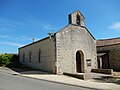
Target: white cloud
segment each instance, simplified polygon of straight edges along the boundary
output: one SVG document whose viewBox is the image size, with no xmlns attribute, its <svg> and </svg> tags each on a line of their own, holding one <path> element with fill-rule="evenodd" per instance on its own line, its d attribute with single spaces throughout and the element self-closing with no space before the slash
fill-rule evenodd
<svg viewBox="0 0 120 90">
<path fill-rule="evenodd" d="M 19 47 L 24 46 L 18 43 L 12 42 L 0 42 L 0 44 L 5 45 L 14 46 L 18 46 Z"/>
<path fill-rule="evenodd" d="M 0 38 L 10 38 L 10 36 L 2 34 L 0 34 Z"/>
<path fill-rule="evenodd" d="M 17 29 L 21 28 L 22 25 L 24 25 L 24 23 L 16 21 L 9 19 L 1 19 L 0 17 L 0 30 L 5 31 L 13 30 L 17 30 Z"/>
<path fill-rule="evenodd" d="M 120 22 L 114 22 L 110 27 L 111 29 L 120 30 Z"/>
<path fill-rule="evenodd" d="M 48 30 L 55 30 L 55 28 L 50 25 L 45 24 L 41 24 L 44 26 L 42 27 Z"/>
<path fill-rule="evenodd" d="M 40 39 L 35 37 L 31 37 L 32 38 L 28 37 L 21 36 L 20 38 L 15 38 L 22 41 L 32 41 L 33 39 L 34 38 L 35 40 L 36 41 Z"/>
<path fill-rule="evenodd" d="M 42 22 L 37 18 L 33 16 L 29 16 L 28 14 L 28 17 L 22 19 L 25 19 L 22 21 L 17 21 L 9 19 L 4 18 L 0 18 L 0 30 L 5 31 L 13 30 L 11 31 L 15 30 L 13 31 L 20 30 L 24 30 L 30 28 L 28 29 L 34 28 L 36 31 L 40 29 L 47 30 L 52 30 L 53 31 L 57 29 L 53 26 L 53 25 Z"/>
<path fill-rule="evenodd" d="M 29 37 L 19 36 L 21 37 L 12 37 L 12 36 L 0 33 L 0 40 L 1 38 L 14 40 L 25 41 L 32 41 L 32 36 L 31 38 Z M 40 39 L 35 37 L 35 40 L 39 40 Z"/>
</svg>

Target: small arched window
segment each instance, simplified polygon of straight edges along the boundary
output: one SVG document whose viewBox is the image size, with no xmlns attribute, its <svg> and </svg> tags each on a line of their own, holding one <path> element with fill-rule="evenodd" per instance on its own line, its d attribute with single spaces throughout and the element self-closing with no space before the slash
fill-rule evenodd
<svg viewBox="0 0 120 90">
<path fill-rule="evenodd" d="M 25 62 L 25 53 L 23 53 L 23 62 Z"/>
<path fill-rule="evenodd" d="M 76 24 L 79 25 L 80 25 L 80 16 L 81 15 L 77 14 L 76 19 Z"/>
<path fill-rule="evenodd" d="M 38 52 L 38 61 L 40 64 L 41 60 L 41 49 L 39 49 Z"/>
<path fill-rule="evenodd" d="M 29 55 L 29 62 L 31 62 L 32 58 L 32 54 L 30 50 Z"/>
</svg>

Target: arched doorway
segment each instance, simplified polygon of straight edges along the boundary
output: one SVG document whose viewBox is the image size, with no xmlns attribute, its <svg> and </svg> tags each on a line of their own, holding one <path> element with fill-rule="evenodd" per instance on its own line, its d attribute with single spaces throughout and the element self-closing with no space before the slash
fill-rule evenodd
<svg viewBox="0 0 120 90">
<path fill-rule="evenodd" d="M 78 52 L 77 50 L 76 57 L 76 71 L 79 73 L 83 73 L 84 71 L 84 56 L 83 52 L 79 50 Z"/>
</svg>

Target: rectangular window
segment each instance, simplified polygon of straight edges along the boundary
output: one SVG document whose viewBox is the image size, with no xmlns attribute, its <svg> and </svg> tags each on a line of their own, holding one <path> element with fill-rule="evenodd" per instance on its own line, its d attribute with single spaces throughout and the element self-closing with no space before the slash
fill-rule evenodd
<svg viewBox="0 0 120 90">
<path fill-rule="evenodd" d="M 91 59 L 87 59 L 86 62 L 87 60 L 87 67 L 90 67 L 91 65 Z"/>
</svg>

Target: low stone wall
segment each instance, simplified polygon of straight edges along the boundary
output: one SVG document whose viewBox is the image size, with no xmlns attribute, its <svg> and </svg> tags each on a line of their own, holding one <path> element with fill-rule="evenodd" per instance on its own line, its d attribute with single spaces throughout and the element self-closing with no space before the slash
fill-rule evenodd
<svg viewBox="0 0 120 90">
<path fill-rule="evenodd" d="M 113 69 L 92 69 L 91 72 L 99 73 L 108 74 L 112 74 L 113 73 Z"/>
<path fill-rule="evenodd" d="M 85 78 L 86 80 L 85 75 L 73 74 L 68 73 L 64 73 L 62 74 L 67 75 L 73 77 L 80 79 L 81 79 L 85 80 Z"/>
</svg>

